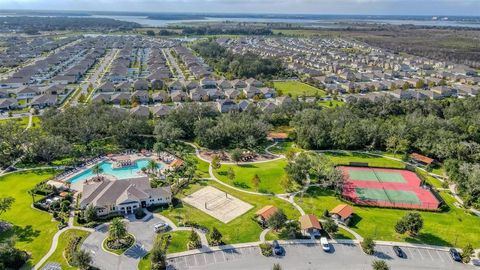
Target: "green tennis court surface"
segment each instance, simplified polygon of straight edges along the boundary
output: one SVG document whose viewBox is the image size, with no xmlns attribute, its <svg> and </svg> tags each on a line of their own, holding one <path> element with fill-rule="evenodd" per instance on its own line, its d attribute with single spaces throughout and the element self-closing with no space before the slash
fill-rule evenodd
<svg viewBox="0 0 480 270">
<path fill-rule="evenodd" d="M 401 173 L 397 172 L 386 172 L 382 171 L 366 170 L 362 170 L 348 169 L 348 173 L 351 180 L 354 181 L 363 181 L 384 182 L 403 183 L 407 183 L 407 182 L 404 178 Z"/>
<path fill-rule="evenodd" d="M 399 203 L 421 204 L 421 202 L 417 195 L 413 192 L 409 191 L 395 190 L 389 190 L 374 188 L 360 188 L 356 187 L 355 190 L 357 195 L 359 199 L 364 200 L 381 201 Z"/>
</svg>

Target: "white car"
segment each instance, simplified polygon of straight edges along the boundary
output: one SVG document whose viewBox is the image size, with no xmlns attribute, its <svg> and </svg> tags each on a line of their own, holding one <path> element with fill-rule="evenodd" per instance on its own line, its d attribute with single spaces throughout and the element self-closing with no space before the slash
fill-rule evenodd
<svg viewBox="0 0 480 270">
<path fill-rule="evenodd" d="M 331 248 L 326 237 L 321 237 L 320 239 L 320 243 L 322 247 L 323 251 L 327 252 L 330 251 Z"/>
<path fill-rule="evenodd" d="M 169 225 L 165 223 L 161 222 L 156 224 L 155 223 L 154 230 L 156 233 L 167 231 L 169 229 Z"/>
</svg>

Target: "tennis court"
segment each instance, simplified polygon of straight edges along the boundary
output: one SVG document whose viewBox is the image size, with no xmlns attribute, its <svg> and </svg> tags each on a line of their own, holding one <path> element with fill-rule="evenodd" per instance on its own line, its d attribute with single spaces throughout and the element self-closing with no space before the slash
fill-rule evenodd
<svg viewBox="0 0 480 270">
<path fill-rule="evenodd" d="M 439 202 L 435 197 L 430 190 L 422 187 L 420 178 L 413 172 L 407 170 L 361 167 L 341 166 L 337 168 L 342 171 L 345 181 L 342 194 L 345 198 L 357 204 L 366 205 L 403 208 L 424 209 L 438 209 Z"/>
</svg>

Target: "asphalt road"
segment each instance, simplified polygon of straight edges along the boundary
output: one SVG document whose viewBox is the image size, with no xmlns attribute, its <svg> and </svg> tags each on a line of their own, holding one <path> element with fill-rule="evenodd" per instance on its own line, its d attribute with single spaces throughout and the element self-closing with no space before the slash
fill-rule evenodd
<svg viewBox="0 0 480 270">
<path fill-rule="evenodd" d="M 234 270 L 237 269 L 256 269 L 267 270 L 272 269 L 273 263 L 279 263 L 283 269 L 288 270 L 292 269 L 299 270 L 343 270 L 371 270 L 371 262 L 375 259 L 381 259 L 386 260 L 392 270 L 422 270 L 426 269 L 445 270 L 468 269 L 475 269 L 474 267 L 461 264 L 452 260 L 447 252 L 443 251 L 431 250 L 416 248 L 402 248 L 407 255 L 407 259 L 402 259 L 395 256 L 390 246 L 377 246 L 375 256 L 369 256 L 364 254 L 357 245 L 349 244 L 333 244 L 333 252 L 329 253 L 324 253 L 319 245 L 309 244 L 295 244 L 293 245 L 284 245 L 285 253 L 283 257 L 268 258 L 261 255 L 258 247 L 241 248 L 233 250 L 211 252 L 174 258 L 169 260 L 169 269 L 213 270 L 224 269 Z"/>
</svg>

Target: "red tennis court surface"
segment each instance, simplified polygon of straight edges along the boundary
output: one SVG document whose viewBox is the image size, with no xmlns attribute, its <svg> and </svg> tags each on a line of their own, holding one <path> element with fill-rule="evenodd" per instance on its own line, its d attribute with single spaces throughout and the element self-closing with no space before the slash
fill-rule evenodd
<svg viewBox="0 0 480 270">
<path fill-rule="evenodd" d="M 386 207 L 422 209 L 428 209 L 433 210 L 439 208 L 439 202 L 430 190 L 421 187 L 421 179 L 413 172 L 407 170 L 361 167 L 339 166 L 338 168 L 344 176 L 345 180 L 342 193 L 343 197 L 351 201 L 356 204 Z"/>
</svg>

